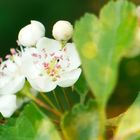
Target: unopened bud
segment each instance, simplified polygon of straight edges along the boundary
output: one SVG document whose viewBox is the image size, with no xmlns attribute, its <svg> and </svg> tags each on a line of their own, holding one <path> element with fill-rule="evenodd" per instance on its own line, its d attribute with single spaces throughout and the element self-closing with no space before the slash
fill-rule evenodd
<svg viewBox="0 0 140 140">
<path fill-rule="evenodd" d="M 73 31 L 73 27 L 70 22 L 66 21 L 59 21 L 54 24 L 52 33 L 54 38 L 59 41 L 67 41 L 72 37 Z"/>
<path fill-rule="evenodd" d="M 28 25 L 22 28 L 19 33 L 18 37 L 18 41 L 19 45 L 25 46 L 28 47 L 35 46 L 38 40 L 43 37 L 45 36 L 45 29 L 42 23 L 41 23 L 37 21 L 31 21 L 31 24 Z"/>
</svg>

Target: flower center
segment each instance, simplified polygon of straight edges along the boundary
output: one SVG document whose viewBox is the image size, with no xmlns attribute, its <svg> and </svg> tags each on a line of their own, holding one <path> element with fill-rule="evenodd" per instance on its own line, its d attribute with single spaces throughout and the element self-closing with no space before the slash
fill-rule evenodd
<svg viewBox="0 0 140 140">
<path fill-rule="evenodd" d="M 55 57 L 48 63 L 46 62 L 42 65 L 44 65 L 45 72 L 51 77 L 53 81 L 58 81 L 56 80 L 60 78 L 59 72 L 60 74 L 61 66 L 62 65 L 58 64 L 60 60 L 60 59 Z"/>
<path fill-rule="evenodd" d="M 60 72 L 62 69 L 61 65 L 59 63 L 62 59 L 63 61 L 63 54 L 62 56 L 60 51 L 57 55 L 55 52 L 50 53 L 46 53 L 46 52 L 44 49 L 40 52 L 42 53 L 36 54 L 38 53 L 33 53 L 32 55 L 35 59 L 34 63 L 39 64 L 40 67 L 40 63 L 42 67 L 43 65 L 43 74 L 45 74 L 49 75 L 49 76 L 53 81 L 57 81 L 60 77 Z"/>
<path fill-rule="evenodd" d="M 69 68 L 71 63 L 70 64 L 70 60 L 69 58 L 65 56 L 65 48 L 64 50 L 60 50 L 55 52 L 48 52 L 43 48 L 41 51 L 33 53 L 31 55 L 34 59 L 34 64 L 36 64 L 37 68 L 41 69 L 41 71 L 40 76 L 45 74 L 49 76 L 52 80 L 53 81 L 58 81 L 56 80 L 60 79 L 61 74 Z"/>
</svg>

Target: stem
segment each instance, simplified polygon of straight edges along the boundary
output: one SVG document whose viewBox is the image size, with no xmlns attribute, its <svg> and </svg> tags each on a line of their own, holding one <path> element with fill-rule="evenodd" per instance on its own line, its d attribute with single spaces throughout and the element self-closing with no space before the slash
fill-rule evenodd
<svg viewBox="0 0 140 140">
<path fill-rule="evenodd" d="M 61 42 L 60 41 L 61 45 L 62 50 L 65 46 L 67 42 L 68 41 L 62 41 Z"/>
<path fill-rule="evenodd" d="M 84 104 L 85 100 L 85 95 L 81 95 L 80 98 L 80 103 L 83 104 Z"/>
<path fill-rule="evenodd" d="M 58 96 L 58 99 L 55 92 L 53 89 L 53 94 L 56 101 L 58 105 L 60 105 L 61 110 L 64 112 L 64 109 L 62 104 Z"/>
<path fill-rule="evenodd" d="M 34 96 L 28 92 L 26 91 L 24 95 L 25 95 L 29 98 L 33 100 L 35 102 L 40 106 L 51 112 L 56 115 L 56 116 L 61 117 L 61 113 L 56 110 L 51 108 L 51 107 L 47 105 L 39 99 Z"/>
<path fill-rule="evenodd" d="M 8 121 L 6 119 L 2 118 L 0 121 L 0 125 L 3 124 L 4 124 Z"/>
<path fill-rule="evenodd" d="M 72 93 L 74 90 L 74 86 L 75 85 L 71 86 Z"/>
<path fill-rule="evenodd" d="M 63 93 L 65 98 L 68 105 L 69 109 L 71 108 L 71 103 L 70 102 L 64 89 L 62 88 Z"/>
<path fill-rule="evenodd" d="M 57 125 L 60 125 L 60 122 L 57 120 L 50 120 L 53 122 Z"/>
<path fill-rule="evenodd" d="M 99 110 L 100 124 L 100 134 L 102 137 L 103 140 L 105 136 L 105 127 L 106 123 L 105 125 L 106 121 L 106 117 L 105 106 L 100 105 L 102 106 L 100 106 L 99 104 Z"/>
<path fill-rule="evenodd" d="M 124 113 L 123 113 L 119 115 L 118 116 L 107 120 L 106 122 L 106 126 L 110 126 L 115 127 L 113 126 L 117 127 L 118 125 L 118 124 L 124 115 Z"/>
<path fill-rule="evenodd" d="M 41 96 L 51 105 L 54 109 L 58 110 L 56 107 L 48 97 L 47 95 L 44 95 L 44 93 L 40 93 Z"/>
</svg>

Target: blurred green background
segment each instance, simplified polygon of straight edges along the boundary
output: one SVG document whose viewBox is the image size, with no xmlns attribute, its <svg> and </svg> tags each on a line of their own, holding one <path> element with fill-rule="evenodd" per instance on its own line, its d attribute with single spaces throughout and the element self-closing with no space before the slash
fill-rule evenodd
<svg viewBox="0 0 140 140">
<path fill-rule="evenodd" d="M 0 52 L 0 56 L 4 57 L 8 52 L 9 54 L 9 48 L 13 47 L 17 47 L 17 46 L 16 42 L 19 30 L 26 25 L 29 24 L 30 20 L 37 20 L 41 22 L 45 25 L 46 29 L 46 36 L 48 37 L 52 37 L 51 34 L 52 28 L 54 23 L 58 20 L 67 20 L 74 24 L 74 22 L 87 12 L 98 14 L 101 8 L 107 1 L 108 0 L 0 0 Z M 140 90 L 140 56 L 136 57 L 138 58 L 128 59 L 124 59 L 121 64 L 120 67 L 119 74 L 118 83 L 111 98 L 109 102 L 109 106 L 107 110 L 109 114 L 109 116 L 114 116 L 123 111 L 131 104 Z M 136 5 L 140 4 L 140 0 L 130 0 L 133 1 Z"/>
</svg>

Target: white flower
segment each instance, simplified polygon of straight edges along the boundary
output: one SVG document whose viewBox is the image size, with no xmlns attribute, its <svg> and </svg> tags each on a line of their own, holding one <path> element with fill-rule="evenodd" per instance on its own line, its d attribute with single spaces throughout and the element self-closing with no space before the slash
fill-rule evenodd
<svg viewBox="0 0 140 140">
<path fill-rule="evenodd" d="M 73 27 L 70 22 L 66 21 L 59 21 L 54 24 L 52 33 L 54 38 L 59 41 L 67 41 L 72 37 L 73 31 Z"/>
<path fill-rule="evenodd" d="M 13 94 L 19 91 L 24 86 L 25 78 L 21 73 L 20 68 L 17 63 L 16 63 L 12 60 L 9 59 L 3 62 L 2 63 L 0 66 L 0 95 L 11 94 Z"/>
<path fill-rule="evenodd" d="M 81 65 L 79 57 L 74 45 L 74 43 L 69 43 L 62 49 L 61 50 L 61 45 L 58 41 L 51 39 L 45 38 L 44 36 L 37 44 L 37 48 L 26 48 L 25 51 L 22 56 L 23 60 L 22 61 L 23 66 L 22 67 L 26 76 L 32 87 L 38 91 L 44 92 L 48 92 L 56 88 L 57 85 L 61 87 L 68 87 L 73 85 L 78 79 L 81 73 L 81 69 L 77 67 Z"/>
<path fill-rule="evenodd" d="M 19 45 L 25 46 L 27 47 L 31 47 L 36 45 L 37 41 L 41 38 L 45 36 L 45 29 L 42 23 L 41 23 L 37 21 L 31 21 L 31 24 L 28 25 L 21 29 L 18 36 L 18 41 Z"/>
<path fill-rule="evenodd" d="M 16 95 L 3 95 L 5 96 L 0 96 L 0 112 L 3 116 L 7 118 L 11 116 L 15 111 L 17 109 L 16 102 Z"/>
<path fill-rule="evenodd" d="M 10 57 L 6 60 L 1 62 L 0 67 L 0 111 L 4 117 L 10 117 L 16 109 L 17 108 L 16 103 L 16 96 L 12 94 L 14 94 L 21 90 L 24 85 L 25 79 L 26 78 L 22 75 L 20 67 L 21 65 L 21 61 L 20 59 L 21 57 L 17 55 L 19 54 L 14 54 L 10 55 L 7 55 Z M 13 53 L 15 53 L 13 49 L 10 51 Z"/>
</svg>

